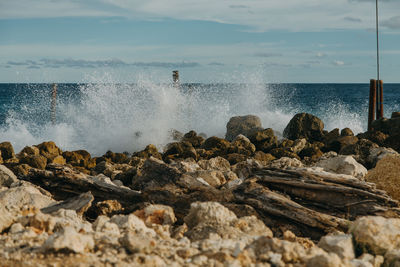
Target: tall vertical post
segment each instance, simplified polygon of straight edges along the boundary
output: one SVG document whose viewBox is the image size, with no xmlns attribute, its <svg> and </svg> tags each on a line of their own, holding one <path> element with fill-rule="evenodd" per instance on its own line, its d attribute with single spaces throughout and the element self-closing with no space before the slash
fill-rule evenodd
<svg viewBox="0 0 400 267">
<path fill-rule="evenodd" d="M 375 120 L 375 114 L 376 96 L 377 82 L 375 79 L 371 79 L 370 81 L 370 85 L 369 104 L 368 123 L 368 131 L 372 130 L 371 129 L 372 122 Z"/>
<path fill-rule="evenodd" d="M 377 98 L 379 99 L 378 102 L 377 111 L 377 119 L 379 119 L 383 118 L 383 86 L 383 82 L 382 80 L 378 80 L 377 83 L 378 93 Z"/>
<path fill-rule="evenodd" d="M 53 125 L 56 123 L 56 108 L 57 92 L 57 84 L 53 84 L 52 92 L 51 109 L 51 121 Z"/>
<path fill-rule="evenodd" d="M 174 70 L 173 73 L 173 81 L 174 87 L 178 88 L 180 87 L 179 72 L 178 70 Z"/>
</svg>

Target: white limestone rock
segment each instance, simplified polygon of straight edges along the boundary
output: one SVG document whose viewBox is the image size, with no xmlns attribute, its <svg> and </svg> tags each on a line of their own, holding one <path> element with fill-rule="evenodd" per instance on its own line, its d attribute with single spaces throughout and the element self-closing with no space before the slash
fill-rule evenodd
<svg viewBox="0 0 400 267">
<path fill-rule="evenodd" d="M 93 237 L 90 235 L 78 233 L 73 227 L 68 226 L 62 229 L 61 231 L 54 234 L 48 238 L 41 248 L 46 251 L 56 251 L 54 252 L 64 251 L 76 253 L 83 253 L 90 250 L 94 248 L 95 243 Z"/>
<path fill-rule="evenodd" d="M 15 182 L 19 181 L 18 180 L 14 173 L 5 166 L 4 165 L 0 165 L 0 187 L 2 186 L 9 187 Z"/>
<path fill-rule="evenodd" d="M 323 236 L 320 241 L 319 240 L 318 246 L 328 252 L 331 252 L 337 254 L 340 258 L 344 258 L 345 259 L 350 260 L 354 259 L 355 256 L 354 249 L 352 241 L 352 236 L 348 234 L 337 234 L 335 235 L 331 235 Z"/>
<path fill-rule="evenodd" d="M 317 168 L 318 167 L 322 167 L 325 171 L 332 172 L 340 174 L 344 174 L 351 175 L 359 179 L 363 179 L 367 173 L 367 169 L 362 165 L 355 160 L 352 156 L 340 155 L 341 156 L 325 159 L 320 161 L 316 163 Z"/>
</svg>

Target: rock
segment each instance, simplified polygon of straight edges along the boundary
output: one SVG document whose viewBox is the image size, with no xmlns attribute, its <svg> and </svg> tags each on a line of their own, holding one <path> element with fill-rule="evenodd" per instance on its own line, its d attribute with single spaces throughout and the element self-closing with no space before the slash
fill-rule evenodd
<svg viewBox="0 0 400 267">
<path fill-rule="evenodd" d="M 199 224 L 206 222 L 210 224 L 223 224 L 228 223 L 237 219 L 236 215 L 234 213 L 217 202 L 195 202 L 191 204 L 189 214 L 183 219 L 189 228 L 192 228 Z"/>
<path fill-rule="evenodd" d="M 9 227 L 18 217 L 25 213 L 27 213 L 31 210 L 40 209 L 54 203 L 54 201 L 49 197 L 42 194 L 37 188 L 30 184 L 26 182 L 19 186 L 13 187 L 4 191 L 0 191 L 0 233 L 5 229 Z"/>
<path fill-rule="evenodd" d="M 34 168 L 45 170 L 47 163 L 47 158 L 41 155 L 36 156 L 32 155 L 29 155 L 25 156 L 20 159 L 20 163 L 26 164 Z"/>
<path fill-rule="evenodd" d="M 225 138 L 227 139 L 225 140 L 231 141 L 235 139 L 237 135 L 241 134 L 248 137 L 250 136 L 256 132 L 262 130 L 262 127 L 260 118 L 254 115 L 249 115 L 245 116 L 238 116 L 230 118 L 230 119 L 226 126 L 227 130 Z"/>
<path fill-rule="evenodd" d="M 345 266 L 342 262 L 340 258 L 336 254 L 332 253 L 328 253 L 324 254 L 318 254 L 312 257 L 307 261 L 306 266 L 309 267 L 321 266 L 328 267 L 336 267 Z"/>
<path fill-rule="evenodd" d="M 223 156 L 228 160 L 229 163 L 233 165 L 238 163 L 246 161 L 248 158 L 248 156 L 242 154 L 236 153 L 231 153 Z"/>
<path fill-rule="evenodd" d="M 10 142 L 2 142 L 0 145 L 1 156 L 3 160 L 7 160 L 10 159 L 15 158 L 15 155 L 13 147 Z"/>
<path fill-rule="evenodd" d="M 347 149 L 347 147 L 353 145 L 357 143 L 359 139 L 355 136 L 341 136 L 332 141 L 327 145 L 327 149 L 330 151 L 333 151 L 343 154 L 343 149 Z"/>
<path fill-rule="evenodd" d="M 133 154 L 133 157 L 138 157 L 147 159 L 151 157 L 153 157 L 160 160 L 162 159 L 162 156 L 158 151 L 155 145 L 151 144 L 148 144 L 144 150 Z"/>
<path fill-rule="evenodd" d="M 276 159 L 275 157 L 268 153 L 265 153 L 261 151 L 256 151 L 254 155 L 254 159 L 260 162 L 265 165 L 272 161 Z"/>
<path fill-rule="evenodd" d="M 399 189 L 400 185 L 400 156 L 393 155 L 389 155 L 378 161 L 378 162 L 375 168 L 370 170 L 366 176 L 366 181 L 370 182 L 375 183 L 378 189 L 384 190 L 392 197 L 400 201 L 400 193 Z"/>
<path fill-rule="evenodd" d="M 213 136 L 208 138 L 207 138 L 203 144 L 202 144 L 201 148 L 208 150 L 215 150 L 221 152 L 221 154 L 226 154 L 226 152 L 229 148 L 231 144 L 230 143 L 230 142 L 224 139 Z"/>
<path fill-rule="evenodd" d="M 44 156 L 45 158 L 49 160 L 48 164 L 49 163 L 50 163 L 52 159 L 62 154 L 61 148 L 60 150 L 53 141 L 48 141 L 50 142 L 44 142 L 36 146 L 39 149 L 40 155 Z"/>
<path fill-rule="evenodd" d="M 294 142 L 292 147 L 290 148 L 292 152 L 296 153 L 297 154 L 301 152 L 305 147 L 306 149 L 307 144 L 307 140 L 304 138 L 300 138 L 302 139 L 296 139 Z"/>
<path fill-rule="evenodd" d="M 368 164 L 368 157 L 372 148 L 376 148 L 379 146 L 378 145 L 366 139 L 359 139 L 356 143 L 352 145 L 348 145 L 342 148 L 339 152 L 339 154 L 346 155 L 353 155 L 354 158 L 359 162 L 364 165 L 368 168 L 371 168 Z"/>
<path fill-rule="evenodd" d="M 226 180 L 224 175 L 221 171 L 213 170 L 200 170 L 190 174 L 192 176 L 196 178 L 200 178 L 207 182 L 210 185 L 214 187 L 218 187 L 226 183 Z"/>
<path fill-rule="evenodd" d="M 357 249 L 366 252 L 376 255 L 385 255 L 385 253 L 389 251 L 400 247 L 400 219 L 390 218 L 386 218 L 378 216 L 366 216 L 357 219 L 350 227 L 349 231 L 353 236 Z"/>
<path fill-rule="evenodd" d="M 20 177 L 28 175 L 29 171 L 32 167 L 26 164 L 22 164 L 24 163 L 20 164 L 14 164 L 8 165 L 8 168 L 18 177 Z"/>
<path fill-rule="evenodd" d="M 12 183 L 17 182 L 18 180 L 14 173 L 5 166 L 4 165 L 0 165 L 0 186 L 10 187 Z"/>
<path fill-rule="evenodd" d="M 64 157 L 60 155 L 58 156 L 57 156 L 49 160 L 48 159 L 48 163 L 58 164 L 65 165 L 66 163 L 66 161 Z"/>
<path fill-rule="evenodd" d="M 198 161 L 198 165 L 205 170 L 218 170 L 223 172 L 232 170 L 231 169 L 231 166 L 228 160 L 219 156 L 206 160 L 202 160 Z"/>
<path fill-rule="evenodd" d="M 188 215 L 184 219 L 184 220 L 190 230 L 184 234 L 194 241 L 197 240 L 207 239 L 213 236 L 224 239 L 243 238 L 255 238 L 261 236 L 265 236 L 272 237 L 272 233 L 270 229 L 264 225 L 265 224 L 254 216 L 247 216 L 239 218 L 231 211 L 217 202 L 193 202 Z"/>
<path fill-rule="evenodd" d="M 352 156 L 344 156 L 340 155 L 340 156 L 332 158 L 322 160 L 318 162 L 317 162 L 315 166 L 323 168 L 324 170 L 328 172 L 332 172 L 340 174 L 344 174 L 351 175 L 360 179 L 363 179 L 367 173 L 367 169 L 362 165 L 357 162 Z"/>
<path fill-rule="evenodd" d="M 363 266 L 372 267 L 380 267 L 384 262 L 384 257 L 380 255 L 376 256 L 366 253 L 363 253 L 359 258 L 351 260 L 350 263 L 354 265 L 356 267 L 365 267 Z"/>
<path fill-rule="evenodd" d="M 127 155 L 123 153 L 115 153 L 111 151 L 107 151 L 105 155 L 102 156 L 111 160 L 111 162 L 119 164 L 127 163 L 129 160 Z"/>
<path fill-rule="evenodd" d="M 386 147 L 389 147 L 394 149 L 398 152 L 400 153 L 400 132 L 396 134 L 394 134 L 390 136 L 386 139 L 385 140 L 383 145 Z M 400 121 L 400 118 L 398 118 L 399 119 Z"/>
<path fill-rule="evenodd" d="M 274 168 L 285 169 L 291 167 L 303 167 L 303 163 L 299 160 L 295 158 L 282 157 L 282 158 L 273 161 L 267 166 Z"/>
<path fill-rule="evenodd" d="M 324 135 L 323 140 L 324 144 L 327 146 L 328 146 L 333 142 L 340 136 L 339 129 L 337 128 L 334 129 Z"/>
<path fill-rule="evenodd" d="M 309 141 L 322 141 L 323 136 L 323 132 L 324 125 L 322 121 L 317 117 L 307 113 L 299 113 L 294 116 L 284 130 L 283 136 L 289 139 L 294 140 L 301 138 L 305 138 Z"/>
<path fill-rule="evenodd" d="M 103 215 L 107 216 L 111 216 L 124 210 L 121 204 L 116 200 L 106 200 L 104 201 L 103 201 L 96 203 L 94 207 L 94 211 L 97 215 L 101 216 Z"/>
<path fill-rule="evenodd" d="M 389 155 L 394 156 L 400 156 L 396 151 L 390 148 L 380 147 L 372 147 L 367 158 L 367 162 L 368 162 L 370 166 L 375 167 L 378 161 L 379 161 Z"/>
<path fill-rule="evenodd" d="M 340 135 L 343 136 L 354 136 L 354 135 L 353 131 L 349 128 L 344 128 L 343 130 L 342 128 Z"/>
<path fill-rule="evenodd" d="M 95 167 L 96 163 L 97 162 L 93 159 L 92 161 L 91 154 L 85 150 L 77 150 L 75 151 L 67 151 L 63 152 L 63 156 L 66 160 L 66 162 L 74 166 L 78 166 L 87 168 L 89 169 Z"/>
<path fill-rule="evenodd" d="M 131 214 L 127 215 L 115 215 L 111 218 L 110 222 L 114 223 L 119 227 L 120 231 L 125 232 L 129 232 L 129 231 L 133 233 L 140 234 L 148 235 L 150 237 L 154 237 L 156 236 L 156 232 L 152 229 L 148 228 L 142 220 L 135 215 L 134 214 Z"/>
<path fill-rule="evenodd" d="M 396 118 L 400 118 L 400 112 L 392 112 L 391 118 L 393 119 Z"/>
<path fill-rule="evenodd" d="M 393 249 L 395 250 L 391 250 L 386 253 L 384 259 L 385 257 L 385 265 L 383 266 L 395 267 L 399 267 L 400 265 L 400 249 Z"/>
<path fill-rule="evenodd" d="M 151 204 L 153 205 L 149 205 L 143 209 L 135 211 L 134 214 L 138 217 L 144 221 L 147 226 L 151 226 L 153 224 L 169 225 L 173 225 L 176 221 L 177 220 L 174 213 L 173 209 L 170 207 L 165 205 L 155 204 Z"/>
<path fill-rule="evenodd" d="M 400 133 L 400 117 L 397 117 L 389 119 L 383 118 L 378 120 L 374 120 L 371 125 L 373 131 L 379 131 L 389 135 L 389 136 L 393 136 L 399 133 Z"/>
<path fill-rule="evenodd" d="M 167 161 L 171 159 L 182 158 L 192 158 L 196 160 L 197 160 L 198 156 L 196 151 L 195 149 L 190 142 L 183 141 L 181 142 L 176 142 L 168 144 L 164 153 L 163 156 L 164 161 Z"/>
<path fill-rule="evenodd" d="M 94 248 L 94 241 L 92 236 L 78 233 L 73 227 L 68 227 L 63 228 L 62 231 L 52 235 L 45 243 L 42 248 L 46 251 L 64 252 L 83 253 L 90 250 Z"/>
<path fill-rule="evenodd" d="M 306 157 L 310 158 L 312 161 L 316 161 L 323 156 L 323 152 L 316 146 L 309 146 L 305 148 L 299 153 L 299 156 L 304 159 Z"/>
<path fill-rule="evenodd" d="M 27 155 L 32 155 L 36 156 L 40 154 L 40 153 L 39 149 L 35 146 L 25 146 L 20 152 L 17 157 L 20 158 Z"/>
<path fill-rule="evenodd" d="M 320 241 L 319 240 L 318 246 L 328 252 L 331 252 L 337 254 L 341 259 L 345 259 L 350 260 L 354 259 L 355 257 L 354 249 L 352 241 L 352 236 L 348 234 L 338 234 L 334 235 L 331 235 L 323 236 Z"/>
<path fill-rule="evenodd" d="M 300 160 L 300 157 L 296 154 L 284 148 L 275 148 L 270 151 L 270 154 L 277 158 L 281 158 L 283 157 L 294 158 Z"/>
<path fill-rule="evenodd" d="M 145 236 L 140 235 L 136 235 L 130 232 L 127 232 L 120 240 L 121 245 L 125 248 L 131 253 L 142 253 L 149 254 L 155 249 L 156 245 L 156 241 Z M 149 266 L 151 265 L 146 265 Z"/>
<path fill-rule="evenodd" d="M 197 135 L 197 134 L 194 130 L 190 131 L 184 135 L 182 141 L 186 141 L 190 143 L 191 143 L 194 148 L 198 148 L 203 144 L 205 139 L 201 136 Z"/>
<path fill-rule="evenodd" d="M 256 150 L 255 146 L 250 141 L 247 137 L 241 134 L 240 134 L 236 136 L 236 137 L 232 142 L 231 146 L 228 152 L 231 153 L 236 153 L 243 154 L 249 156 L 253 155 Z"/>
<path fill-rule="evenodd" d="M 250 141 L 256 146 L 256 149 L 264 152 L 268 152 L 272 149 L 277 147 L 278 143 L 278 139 L 275 135 L 273 130 L 270 128 L 269 128 L 256 132 L 249 136 Z"/>
</svg>

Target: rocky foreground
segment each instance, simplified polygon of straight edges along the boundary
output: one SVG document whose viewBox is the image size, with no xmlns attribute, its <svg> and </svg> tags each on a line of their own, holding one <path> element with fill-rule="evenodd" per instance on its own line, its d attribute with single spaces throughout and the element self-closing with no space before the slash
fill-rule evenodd
<svg viewBox="0 0 400 267">
<path fill-rule="evenodd" d="M 27 146 L 16 155 L 10 142 L 0 143 L 0 266 L 234 266 L 400 266 L 400 142 L 400 114 L 394 113 L 391 119 L 376 120 L 371 131 L 354 136 L 350 129 L 324 131 L 323 121 L 312 115 L 303 113 L 295 116 L 289 123 L 280 139 L 272 129 L 264 129 L 256 116 L 233 117 L 228 123 L 225 139 L 214 137 L 205 138 L 192 131 L 185 134 L 173 133 L 176 142 L 168 144 L 161 153 L 153 144 L 134 154 L 108 152 L 100 157 L 93 157 L 86 151 L 61 151 L 52 141 L 33 146 Z"/>
</svg>

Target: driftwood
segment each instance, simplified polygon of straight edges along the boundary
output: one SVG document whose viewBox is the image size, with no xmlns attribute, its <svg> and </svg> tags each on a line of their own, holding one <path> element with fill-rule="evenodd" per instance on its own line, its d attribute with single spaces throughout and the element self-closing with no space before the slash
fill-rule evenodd
<svg viewBox="0 0 400 267">
<path fill-rule="evenodd" d="M 88 210 L 92 203 L 94 199 L 94 196 L 90 193 L 92 192 L 89 192 L 81 194 L 79 196 L 71 198 L 51 206 L 43 208 L 40 210 L 44 213 L 52 213 L 57 211 L 61 209 L 66 209 L 75 210 L 79 216 L 80 215 L 81 215 Z"/>
<path fill-rule="evenodd" d="M 246 215 L 245 209 L 249 211 L 249 215 L 257 214 L 266 224 L 274 229 L 282 227 L 289 228 L 299 234 L 317 239 L 322 235 L 335 229 L 346 231 L 350 221 L 361 215 L 380 215 L 392 217 L 400 217 L 398 202 L 394 200 L 384 192 L 376 189 L 374 184 L 361 181 L 353 177 L 316 171 L 311 169 L 294 168 L 290 169 L 258 168 L 252 169 L 251 176 L 240 185 L 230 189 L 219 189 L 196 182 L 196 178 L 189 175 L 161 161 L 148 159 L 142 168 L 139 176 L 135 177 L 131 187 L 141 191 L 136 191 L 127 187 L 115 185 L 103 176 L 90 176 L 60 165 L 49 165 L 46 170 L 40 170 L 32 169 L 30 173 L 25 179 L 44 188 L 52 193 L 58 200 L 64 200 L 74 196 L 76 197 L 52 207 L 45 208 L 45 213 L 61 207 L 69 207 L 76 210 L 80 210 L 79 206 L 91 202 L 89 194 L 79 195 L 90 191 L 96 202 L 106 200 L 118 200 L 126 210 L 131 211 L 145 202 L 165 204 L 173 207 L 179 223 L 187 213 L 191 203 L 195 201 L 218 201 L 229 207 L 233 207 L 238 210 L 237 214 Z"/>
<path fill-rule="evenodd" d="M 50 164 L 45 170 L 31 169 L 29 175 L 25 179 L 42 187 L 52 193 L 56 199 L 63 200 L 90 191 L 97 201 L 113 199 L 117 200 L 121 203 L 128 205 L 134 203 L 142 201 L 142 197 L 140 192 L 124 187 L 119 186 L 106 182 L 106 176 L 100 177 L 89 176 L 62 165 Z"/>
</svg>

